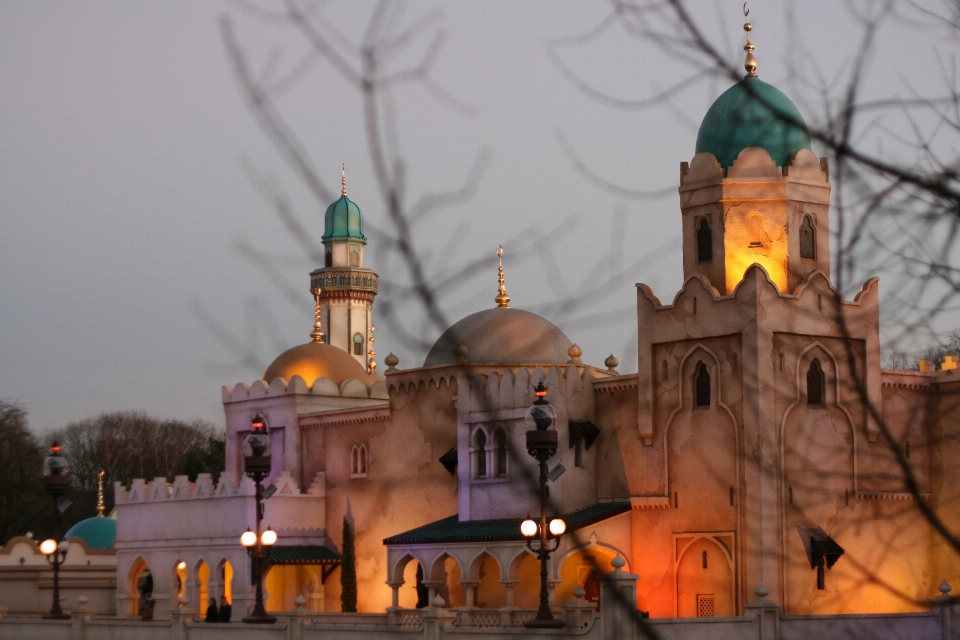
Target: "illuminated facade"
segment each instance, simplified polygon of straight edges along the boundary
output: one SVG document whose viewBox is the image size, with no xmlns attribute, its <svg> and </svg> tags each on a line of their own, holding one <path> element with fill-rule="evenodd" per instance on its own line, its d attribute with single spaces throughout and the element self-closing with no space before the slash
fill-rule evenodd
<svg viewBox="0 0 960 640">
<path fill-rule="evenodd" d="M 550 568 L 551 595 L 560 606 L 580 587 L 591 601 L 598 591 L 595 567 L 607 572 L 619 555 L 626 571 L 638 574 L 637 607 L 658 618 L 743 615 L 748 603 L 765 595 L 790 615 L 916 611 L 943 580 L 960 574 L 959 558 L 936 539 L 904 485 L 895 450 L 951 526 L 960 528 L 960 486 L 948 472 L 958 420 L 955 358 L 938 371 L 884 371 L 880 365 L 878 280 L 870 279 L 853 301 L 842 301 L 830 282 L 829 212 L 830 181 L 826 163 L 815 158 L 800 114 L 785 95 L 756 78 L 754 70 L 717 100 L 704 119 L 691 163 L 682 163 L 679 190 L 685 284 L 670 303 L 661 302 L 647 285 L 637 285 L 638 374 L 620 375 L 612 355 L 601 368 L 582 362 L 580 348 L 546 318 L 510 307 L 502 277 L 492 307 L 466 316 L 441 335 L 421 366 L 401 368 L 391 355 L 382 377 L 367 366 L 376 274 L 363 266 L 362 214 L 345 194 L 326 211 L 325 264 L 310 275 L 318 313 L 312 341 L 283 352 L 256 382 L 223 388 L 227 463 L 221 480 L 158 479 L 117 488 L 117 612 L 135 612 L 145 569 L 150 569 L 158 612 L 186 597 L 202 610 L 205 597 L 229 594 L 239 612 L 252 601 L 246 559 L 237 537 L 253 523 L 252 483 L 242 475 L 241 443 L 255 415 L 262 416 L 272 437 L 274 494 L 266 503 L 266 522 L 281 535 L 266 584 L 269 610 L 290 610 L 298 594 L 315 610 L 338 610 L 342 522 L 348 519 L 356 529 L 356 568 L 360 611 L 418 607 L 439 597 L 448 608 L 512 611 L 536 607 L 538 568 L 519 533 L 519 520 L 539 508 L 530 480 L 534 463 L 524 450 L 523 414 L 532 401 L 532 385 L 543 379 L 558 415 L 559 451 L 553 461 L 567 470 L 550 484 L 554 508 L 570 525 Z M 836 554 L 836 544 L 845 551 L 818 584 L 807 548 Z M 879 417 L 893 429 L 890 441 L 881 433 Z M 871 415 L 865 398 L 882 413 Z"/>
</svg>

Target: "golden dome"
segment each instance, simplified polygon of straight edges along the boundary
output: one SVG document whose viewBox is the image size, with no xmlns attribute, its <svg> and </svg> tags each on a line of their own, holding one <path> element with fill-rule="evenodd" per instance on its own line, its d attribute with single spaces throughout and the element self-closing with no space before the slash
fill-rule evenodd
<svg viewBox="0 0 960 640">
<path fill-rule="evenodd" d="M 298 375 L 310 386 L 317 378 L 326 377 L 331 378 L 339 385 L 348 379 L 355 378 L 369 386 L 371 380 L 364 368 L 355 358 L 340 348 L 325 343 L 309 342 L 287 350 L 278 356 L 268 367 L 261 378 L 268 383 L 279 376 L 289 382 L 294 375 Z"/>
</svg>

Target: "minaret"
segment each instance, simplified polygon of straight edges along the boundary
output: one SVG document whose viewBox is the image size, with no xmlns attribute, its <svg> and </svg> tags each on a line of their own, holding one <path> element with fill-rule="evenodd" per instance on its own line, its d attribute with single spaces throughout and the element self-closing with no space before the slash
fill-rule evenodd
<svg viewBox="0 0 960 640">
<path fill-rule="evenodd" d="M 372 305 L 377 292 L 378 278 L 376 273 L 364 267 L 364 254 L 366 239 L 363 233 L 362 213 L 358 206 L 347 197 L 345 167 L 342 172 L 342 196 L 327 208 L 325 215 L 325 230 L 321 240 L 324 246 L 324 266 L 311 272 L 311 293 L 315 296 L 319 313 L 316 331 L 320 340 L 345 350 L 367 369 L 369 365 L 372 331 Z M 318 330 L 321 325 L 326 329 L 325 335 Z"/>
<path fill-rule="evenodd" d="M 755 46 L 749 37 L 754 25 L 745 20 L 745 77 L 726 91 L 711 105 L 700 126 L 693 161 L 681 163 L 680 200 L 682 215 L 684 280 L 695 274 L 703 275 L 720 294 L 731 294 L 752 264 L 760 264 L 781 292 L 792 293 L 812 271 L 820 270 L 830 277 L 829 224 L 830 183 L 825 160 L 818 160 L 811 150 L 810 137 L 800 112 L 785 94 L 758 78 Z"/>
</svg>

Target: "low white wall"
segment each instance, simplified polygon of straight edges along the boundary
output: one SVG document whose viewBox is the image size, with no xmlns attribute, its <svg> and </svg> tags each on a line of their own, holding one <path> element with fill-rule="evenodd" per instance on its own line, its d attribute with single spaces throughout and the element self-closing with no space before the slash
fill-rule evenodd
<svg viewBox="0 0 960 640">
<path fill-rule="evenodd" d="M 431 624 L 426 615 L 424 628 L 400 628 L 387 626 L 385 615 L 353 614 L 318 614 L 304 610 L 290 614 L 273 625 L 251 625 L 240 622 L 213 624 L 182 618 L 179 612 L 163 620 L 144 622 L 136 618 L 82 617 L 78 615 L 67 621 L 47 621 L 38 617 L 8 616 L 0 621 L 0 638 L 7 640 L 405 640 L 480 640 L 526 639 L 557 640 L 574 637 L 583 640 L 629 640 L 629 634 L 610 628 L 603 639 L 602 613 L 585 629 L 529 630 L 518 628 L 468 628 Z M 841 640 L 845 639 L 922 640 L 942 640 L 942 621 L 940 612 L 910 614 L 779 617 L 778 632 L 764 631 L 762 640 Z M 664 640 L 761 640 L 759 619 L 755 617 L 651 620 L 646 621 L 654 633 Z"/>
</svg>

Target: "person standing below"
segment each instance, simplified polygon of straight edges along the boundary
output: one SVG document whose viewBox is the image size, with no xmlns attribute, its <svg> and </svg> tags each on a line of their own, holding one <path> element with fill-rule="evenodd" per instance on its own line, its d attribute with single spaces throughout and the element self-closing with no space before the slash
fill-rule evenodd
<svg viewBox="0 0 960 640">
<path fill-rule="evenodd" d="M 220 600 L 220 605 L 219 609 L 218 618 L 220 622 L 229 622 L 232 614 L 232 607 L 227 600 L 225 596 L 221 595 Z"/>
<path fill-rule="evenodd" d="M 214 623 L 219 621 L 218 613 L 218 609 L 216 603 L 216 598 L 210 597 L 209 599 L 205 617 L 205 621 L 208 623 Z"/>
</svg>

